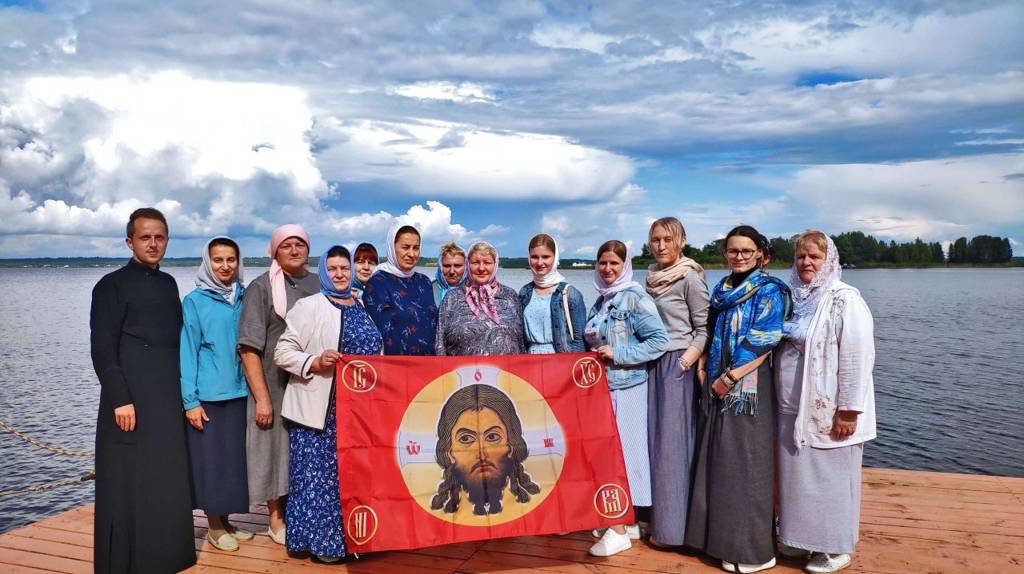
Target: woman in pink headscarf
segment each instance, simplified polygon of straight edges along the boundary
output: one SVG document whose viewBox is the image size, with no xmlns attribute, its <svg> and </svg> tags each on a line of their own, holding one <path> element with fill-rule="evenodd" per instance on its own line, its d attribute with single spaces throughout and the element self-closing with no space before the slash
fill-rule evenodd
<svg viewBox="0 0 1024 574">
<path fill-rule="evenodd" d="M 467 255 L 469 281 L 451 291 L 444 299 L 440 309 L 434 350 L 436 355 L 459 356 L 521 354 L 525 352 L 522 310 L 518 294 L 511 288 L 497 282 L 499 263 L 497 250 L 488 242 L 478 242 L 470 248 Z"/>
<path fill-rule="evenodd" d="M 280 416 L 282 402 L 290 375 L 274 363 L 274 350 L 286 327 L 285 316 L 298 299 L 320 292 L 319 278 L 306 269 L 310 243 L 308 235 L 300 225 L 288 224 L 274 229 L 268 249 L 272 261 L 270 270 L 252 281 L 243 296 L 238 333 L 238 349 L 250 391 L 247 410 L 246 452 L 250 503 L 267 502 L 270 518 L 268 534 L 272 540 L 283 545 L 285 541 L 284 497 L 288 492 L 289 435 Z"/>
</svg>

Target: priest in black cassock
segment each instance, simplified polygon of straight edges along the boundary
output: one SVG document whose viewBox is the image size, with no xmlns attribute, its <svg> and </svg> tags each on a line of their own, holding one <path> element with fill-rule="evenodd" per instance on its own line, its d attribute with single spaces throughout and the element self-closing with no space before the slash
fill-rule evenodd
<svg viewBox="0 0 1024 574">
<path fill-rule="evenodd" d="M 103 277 L 93 289 L 90 320 L 92 361 L 101 385 L 96 441 L 96 482 L 94 540 L 94 567 L 96 573 L 168 573 L 181 571 L 196 563 L 194 544 L 189 471 L 179 375 L 179 345 L 182 316 L 177 286 L 172 276 L 158 269 L 167 247 L 168 233 L 165 217 L 155 208 L 141 208 L 130 215 L 126 241 L 134 256 L 125 266 Z"/>
</svg>

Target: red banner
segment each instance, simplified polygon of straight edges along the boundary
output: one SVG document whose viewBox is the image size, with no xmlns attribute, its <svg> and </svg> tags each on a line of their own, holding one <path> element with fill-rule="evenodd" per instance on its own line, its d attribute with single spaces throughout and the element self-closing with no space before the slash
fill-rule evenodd
<svg viewBox="0 0 1024 574">
<path fill-rule="evenodd" d="M 581 530 L 634 522 L 624 462 L 603 366 L 594 353 L 479 357 L 345 356 L 337 368 L 338 466 L 344 529 L 351 553 L 416 548 L 465 541 Z"/>
</svg>

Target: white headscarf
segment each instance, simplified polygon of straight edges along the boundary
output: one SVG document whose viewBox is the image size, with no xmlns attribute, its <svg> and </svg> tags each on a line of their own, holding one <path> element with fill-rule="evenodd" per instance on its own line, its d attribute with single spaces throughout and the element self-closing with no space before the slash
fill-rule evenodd
<svg viewBox="0 0 1024 574">
<path fill-rule="evenodd" d="M 558 270 L 560 258 L 557 242 L 555 242 L 554 255 L 552 265 L 546 274 L 542 276 L 538 275 L 531 265 L 530 268 L 533 275 L 533 282 L 535 286 L 542 289 L 552 287 L 562 282 L 567 282 L 565 278 Z"/>
<path fill-rule="evenodd" d="M 602 297 L 602 309 L 606 309 L 610 304 L 616 293 L 632 287 L 642 288 L 640 284 L 633 280 L 633 271 L 631 259 L 627 252 L 622 271 L 613 283 L 609 284 L 605 283 L 599 272 L 599 262 L 595 262 L 594 277 L 594 286 L 597 291 Z"/>
<path fill-rule="evenodd" d="M 226 236 L 216 236 L 207 242 L 202 252 L 202 261 L 198 269 L 195 284 L 197 288 L 213 292 L 222 296 L 229 304 L 233 305 L 237 289 L 235 284 L 242 284 L 244 267 L 240 251 L 236 252 L 238 264 L 234 280 L 229 284 L 224 284 L 214 272 L 209 250 L 211 245 L 215 239 L 231 239 Z"/>
<path fill-rule="evenodd" d="M 806 338 L 806 330 L 824 294 L 833 283 L 841 280 L 842 270 L 840 263 L 838 251 L 832 239 L 826 233 L 826 255 L 821 267 L 809 283 L 804 283 L 798 273 L 798 263 L 795 259 L 788 282 L 790 286 L 793 304 L 792 318 L 784 323 L 783 329 L 785 338 L 802 341 Z"/>
<path fill-rule="evenodd" d="M 406 224 L 396 224 L 389 229 L 386 242 L 387 260 L 377 266 L 375 273 L 385 272 L 397 277 L 406 278 L 412 277 L 416 272 L 412 269 L 407 271 L 402 269 L 396 264 L 397 258 L 395 243 L 397 238 L 398 230 L 407 226 L 415 228 L 414 226 Z"/>
</svg>

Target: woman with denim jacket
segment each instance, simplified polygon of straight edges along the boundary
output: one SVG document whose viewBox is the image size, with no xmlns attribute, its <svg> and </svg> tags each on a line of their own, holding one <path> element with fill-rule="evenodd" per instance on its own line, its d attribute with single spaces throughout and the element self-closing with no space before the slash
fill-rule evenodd
<svg viewBox="0 0 1024 574">
<path fill-rule="evenodd" d="M 563 275 L 558 271 L 559 251 L 555 240 L 547 234 L 540 234 L 533 237 L 529 244 L 529 261 L 534 280 L 520 288 L 519 294 L 524 316 L 524 328 L 528 354 L 570 353 L 586 351 L 582 333 L 587 314 L 582 294 L 568 283 Z"/>
<path fill-rule="evenodd" d="M 647 363 L 661 356 L 668 348 L 668 335 L 654 302 L 641 286 L 633 280 L 632 266 L 624 243 L 612 239 L 599 247 L 593 285 L 601 296 L 590 311 L 584 334 L 588 347 L 599 354 L 606 362 L 606 372 L 625 462 L 633 506 L 646 507 L 651 505 L 651 490 L 648 451 L 647 405 L 648 393 Z M 610 556 L 631 548 L 631 539 L 640 538 L 637 525 L 618 525 L 606 529 L 598 542 L 589 549 L 590 554 L 597 556 Z"/>
</svg>

